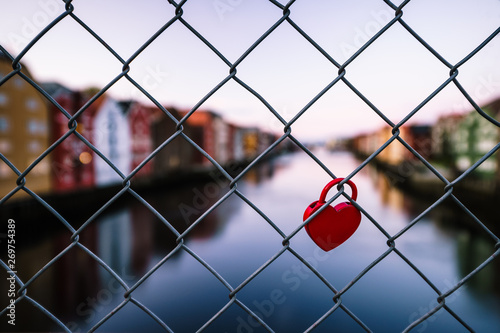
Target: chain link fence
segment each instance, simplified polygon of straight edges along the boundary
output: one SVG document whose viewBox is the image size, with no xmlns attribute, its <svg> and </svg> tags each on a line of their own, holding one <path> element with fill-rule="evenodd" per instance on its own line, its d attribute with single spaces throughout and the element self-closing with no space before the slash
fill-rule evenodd
<svg viewBox="0 0 500 333">
<path fill-rule="evenodd" d="M 397 5 L 389 1 L 383 1 L 395 16 L 378 31 L 344 62 L 339 62 L 326 51 L 293 20 L 294 0 L 284 4 L 273 0 L 269 2 L 282 11 L 282 16 L 259 37 L 236 61 L 232 62 L 185 19 L 183 7 L 187 1 L 168 1 L 175 9 L 175 15 L 167 22 L 127 59 L 122 58 L 111 46 L 74 13 L 74 9 L 79 4 L 65 0 L 65 9 L 37 35 L 16 55 L 9 54 L 8 50 L 0 46 L 0 50 L 9 60 L 12 70 L 0 80 L 0 86 L 17 79 L 21 79 L 36 89 L 67 120 L 66 132 L 24 169 L 19 169 L 13 162 L 0 153 L 1 162 L 17 175 L 17 180 L 11 184 L 11 191 L 0 200 L 0 207 L 18 192 L 24 192 L 41 205 L 71 233 L 70 244 L 27 280 L 22 279 L 16 274 L 11 261 L 0 261 L 2 269 L 15 280 L 15 304 L 28 303 L 32 305 L 32 311 L 40 312 L 52 320 L 60 331 L 71 332 L 70 328 L 29 294 L 30 287 L 73 248 L 78 248 L 108 272 L 120 286 L 123 302 L 101 319 L 90 331 L 96 331 L 109 319 L 127 305 L 133 305 L 155 320 L 165 331 L 172 332 L 168 321 L 160 317 L 134 297 L 134 292 L 164 264 L 182 251 L 195 259 L 226 288 L 230 300 L 197 331 L 205 331 L 231 307 L 236 306 L 248 313 L 261 327 L 270 332 L 280 331 L 278 327 L 272 327 L 237 296 L 258 276 L 286 253 L 298 259 L 330 290 L 333 296 L 332 307 L 307 328 L 307 332 L 313 331 L 335 312 L 344 312 L 358 324 L 361 330 L 370 332 L 371 328 L 360 319 L 342 300 L 343 295 L 355 285 L 366 274 L 392 253 L 400 257 L 436 294 L 436 305 L 405 328 L 405 332 L 411 331 L 440 311 L 447 311 L 465 330 L 474 331 L 467 323 L 447 305 L 447 301 L 465 284 L 496 258 L 500 252 L 500 244 L 498 236 L 487 228 L 478 217 L 455 196 L 453 190 L 500 148 L 500 142 L 451 182 L 403 137 L 401 130 L 422 108 L 447 86 L 455 85 L 475 109 L 485 120 L 498 127 L 500 123 L 484 111 L 459 81 L 459 70 L 500 33 L 500 28 L 495 30 L 465 57 L 456 63 L 452 63 L 440 54 L 404 21 L 404 12 L 409 0 Z M 292 241 L 311 219 L 301 222 L 291 233 L 286 233 L 238 189 L 238 182 L 260 162 L 273 153 L 282 142 L 290 141 L 313 160 L 332 178 L 338 177 L 330 167 L 326 165 L 304 144 L 292 134 L 293 125 L 328 91 L 340 82 L 346 85 L 377 115 L 392 129 L 384 143 L 379 145 L 340 183 L 339 191 L 328 203 L 343 195 L 360 210 L 364 218 L 375 226 L 387 239 L 387 250 L 363 270 L 343 288 L 339 289 L 306 260 L 292 245 Z M 449 69 L 449 77 L 404 118 L 398 123 L 393 122 L 366 97 L 348 78 L 347 74 L 354 61 L 376 41 L 394 26 L 403 27 L 408 33 L 408 38 L 413 38 L 444 66 Z M 74 21 L 83 28 L 115 58 L 122 64 L 122 71 L 104 87 L 98 91 L 72 115 L 52 97 L 49 93 L 24 72 L 21 62 L 28 51 L 41 41 L 48 32 L 63 21 Z M 212 52 L 227 65 L 228 75 L 216 85 L 184 115 L 179 119 L 151 95 L 148 89 L 128 75 L 134 60 L 175 23 L 182 24 Z M 295 30 L 296 34 L 312 45 L 337 71 L 337 75 L 301 110 L 288 121 L 257 91 L 237 76 L 237 69 L 254 50 L 281 25 L 287 25 Z M 185 126 L 189 120 L 207 100 L 230 81 L 236 82 L 255 97 L 282 124 L 283 134 L 272 142 L 239 173 L 232 175 L 185 131 Z M 175 132 L 141 162 L 129 174 L 123 174 L 79 129 L 79 123 L 95 102 L 120 80 L 126 80 L 151 101 L 165 118 L 175 123 Z M 376 160 L 390 144 L 397 141 L 402 144 L 407 151 L 441 181 L 444 192 L 441 197 L 397 233 L 391 234 L 363 207 L 350 199 L 342 185 Z M 184 231 L 179 231 L 134 189 L 132 182 L 141 170 L 163 150 L 168 148 L 175 139 L 181 139 L 204 156 L 229 184 L 230 190 L 209 208 Z M 397 247 L 397 240 L 411 229 L 444 200 L 451 200 L 491 238 L 495 245 L 489 257 L 454 285 L 446 289 L 440 289 Z M 239 197 L 268 223 L 282 239 L 281 249 L 259 268 L 238 285 L 231 284 L 204 260 L 203 256 L 194 252 L 185 242 L 193 228 L 203 223 L 205 218 L 230 197 Z M 176 239 L 177 246 L 134 284 L 129 284 L 104 261 L 80 241 L 81 232 L 92 225 L 105 210 L 126 194 L 132 196 L 156 216 Z M 98 209 L 77 229 L 30 187 L 29 176 L 54 150 L 71 137 L 75 137 L 109 166 L 121 179 L 121 188 L 113 197 Z M 0 311 L 0 318 L 8 321 L 9 305 Z"/>
</svg>

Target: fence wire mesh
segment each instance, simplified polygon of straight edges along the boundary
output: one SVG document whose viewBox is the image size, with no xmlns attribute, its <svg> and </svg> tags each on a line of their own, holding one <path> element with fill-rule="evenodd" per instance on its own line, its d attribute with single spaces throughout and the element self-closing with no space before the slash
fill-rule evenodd
<svg viewBox="0 0 500 333">
<path fill-rule="evenodd" d="M 10 54 L 6 48 L 0 46 L 0 50 L 9 60 L 13 70 L 0 79 L 0 86 L 19 78 L 33 87 L 66 118 L 67 126 L 66 132 L 24 169 L 20 169 L 2 153 L 0 159 L 17 177 L 10 190 L 0 201 L 0 207 L 18 192 L 24 192 L 51 214 L 70 232 L 69 245 L 61 251 L 28 279 L 21 279 L 7 261 L 0 261 L 3 271 L 15 278 L 16 290 L 15 304 L 28 303 L 32 305 L 32 311 L 40 312 L 52 320 L 60 331 L 71 332 L 64 322 L 53 314 L 29 292 L 31 287 L 73 248 L 78 248 L 108 272 L 120 286 L 123 301 L 89 330 L 96 331 L 113 316 L 127 305 L 133 305 L 149 316 L 167 332 L 172 332 L 168 320 L 159 316 L 133 296 L 135 291 L 163 265 L 180 252 L 190 255 L 218 280 L 225 289 L 229 298 L 226 304 L 205 323 L 198 331 L 206 330 L 231 307 L 238 306 L 255 320 L 261 327 L 270 332 L 280 332 L 280 327 L 272 327 L 247 304 L 238 297 L 243 290 L 251 289 L 251 282 L 286 253 L 300 260 L 332 293 L 331 308 L 310 325 L 306 332 L 314 331 L 332 314 L 340 311 L 352 318 L 362 330 L 370 332 L 371 328 L 342 300 L 344 294 L 354 286 L 371 270 L 391 254 L 399 256 L 435 293 L 436 305 L 414 320 L 403 332 L 409 332 L 430 318 L 439 311 L 446 311 L 467 331 L 475 330 L 448 306 L 447 301 L 465 284 L 496 258 L 500 252 L 500 244 L 498 236 L 487 228 L 478 217 L 455 196 L 453 189 L 500 148 L 499 142 L 464 172 L 450 181 L 409 143 L 401 136 L 401 128 L 417 114 L 424 106 L 449 85 L 455 85 L 470 103 L 478 114 L 495 126 L 500 126 L 500 122 L 484 111 L 459 81 L 459 69 L 472 59 L 498 35 L 500 28 L 495 30 L 460 61 L 453 63 L 439 53 L 416 32 L 404 19 L 405 8 L 411 0 L 396 5 L 388 0 L 383 2 L 395 16 L 378 31 L 344 62 L 339 62 L 293 20 L 294 0 L 284 4 L 274 0 L 269 2 L 282 11 L 282 16 L 263 33 L 236 61 L 232 62 L 184 17 L 184 6 L 188 1 L 167 1 L 175 10 L 175 14 L 128 58 L 124 58 L 74 12 L 78 4 L 70 0 L 65 0 L 65 9 L 16 55 Z M 291 141 L 300 150 L 304 152 L 333 179 L 339 176 L 304 144 L 292 134 L 293 125 L 328 91 L 341 81 L 390 127 L 392 131 L 387 140 L 375 148 L 340 184 L 338 193 L 329 200 L 329 204 L 340 196 L 344 196 L 361 211 L 363 218 L 373 224 L 386 239 L 388 249 L 365 268 L 345 286 L 339 288 L 310 263 L 293 246 L 294 238 L 312 218 L 300 222 L 292 232 L 286 233 L 238 188 L 238 183 L 245 175 L 270 154 L 284 141 Z M 351 66 L 356 66 L 355 60 L 396 25 L 405 29 L 408 38 L 416 40 L 449 71 L 449 76 L 398 123 L 393 122 L 365 96 L 349 79 L 348 73 Z M 55 27 L 65 21 L 73 21 L 82 27 L 115 58 L 122 64 L 122 70 L 73 114 L 60 105 L 47 91 L 24 72 L 21 63 L 23 57 Z M 227 66 L 228 74 L 217 84 L 184 115 L 179 120 L 156 99 L 148 90 L 129 75 L 135 59 L 175 23 L 183 25 Z M 211 96 L 231 81 L 235 82 L 251 94 L 282 124 L 283 134 L 270 144 L 242 170 L 235 175 L 231 174 L 184 130 L 187 122 Z M 290 27 L 336 69 L 337 75 L 288 122 L 282 116 L 259 92 L 237 76 L 237 69 L 277 28 L 284 25 Z M 127 80 L 162 112 L 162 116 L 175 123 L 175 132 L 143 160 L 130 173 L 125 174 L 79 130 L 78 123 L 97 100 L 120 80 Z M 140 171 L 176 139 L 182 139 L 204 156 L 229 184 L 229 191 L 210 207 L 185 230 L 181 232 L 135 190 L 132 182 Z M 397 141 L 442 182 L 443 195 L 398 232 L 392 234 L 384 228 L 382 223 L 370 215 L 370 211 L 352 200 L 342 186 L 374 161 L 392 143 Z M 449 288 L 440 288 L 413 263 L 397 245 L 397 239 L 408 232 L 444 200 L 451 200 L 491 238 L 494 244 L 489 257 Z M 132 284 L 128 283 L 102 259 L 81 242 L 80 235 L 109 207 L 127 193 L 133 197 L 156 216 L 176 239 L 177 246 L 136 282 Z M 204 260 L 203 254 L 196 253 L 184 242 L 194 227 L 204 223 L 204 219 L 227 200 L 237 196 L 265 220 L 281 238 L 281 248 L 255 271 L 238 284 L 230 284 L 225 277 Z M 32 190 L 28 176 L 59 146 L 71 137 L 75 137 L 91 151 L 100 157 L 121 179 L 121 188 L 114 196 L 97 210 L 78 228 L 74 228 L 72 222 L 67 220 L 41 196 Z M 5 307 L 0 313 L 0 318 L 7 318 L 9 307 Z"/>
</svg>

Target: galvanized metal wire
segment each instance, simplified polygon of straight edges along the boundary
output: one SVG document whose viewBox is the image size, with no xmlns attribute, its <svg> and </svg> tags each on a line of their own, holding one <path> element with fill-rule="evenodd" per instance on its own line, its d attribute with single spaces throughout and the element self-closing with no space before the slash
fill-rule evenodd
<svg viewBox="0 0 500 333">
<path fill-rule="evenodd" d="M 390 1 L 383 0 L 395 16 L 342 64 L 331 55 L 292 19 L 294 0 L 289 1 L 286 5 L 274 0 L 269 2 L 282 11 L 282 15 L 234 62 L 230 61 L 183 17 L 183 7 L 187 1 L 167 0 L 175 9 L 175 14 L 126 60 L 73 12 L 76 5 L 70 0 L 64 0 L 65 9 L 36 36 L 26 46 L 16 57 L 0 46 L 0 50 L 12 61 L 12 71 L 0 80 L 0 86 L 17 76 L 38 91 L 67 118 L 67 132 L 57 140 L 28 167 L 24 170 L 19 170 L 1 153 L 0 158 L 18 177 L 10 192 L 0 199 L 0 206 L 8 201 L 16 192 L 24 191 L 55 217 L 69 233 L 69 245 L 25 282 L 14 274 L 18 288 L 16 303 L 28 301 L 38 311 L 46 315 L 62 331 L 71 332 L 67 326 L 41 304 L 28 296 L 29 287 L 72 248 L 79 248 L 110 274 L 119 284 L 123 290 L 123 301 L 91 328 L 92 333 L 128 304 L 134 305 L 153 319 L 167 332 L 173 332 L 167 322 L 134 298 L 134 292 L 163 265 L 179 252 L 185 252 L 197 261 L 227 289 L 229 301 L 197 331 L 202 332 L 231 307 L 238 306 L 269 332 L 277 332 L 280 328 L 272 327 L 246 304 L 238 298 L 239 292 L 277 260 L 286 253 L 291 254 L 313 273 L 332 293 L 332 306 L 305 331 L 311 332 L 336 311 L 342 311 L 354 320 L 363 331 L 371 332 L 371 328 L 343 303 L 342 296 L 372 269 L 392 253 L 399 257 L 435 292 L 437 305 L 405 328 L 404 332 L 409 332 L 442 309 L 446 311 L 469 332 L 474 330 L 447 305 L 445 301 L 487 265 L 497 258 L 500 252 L 500 241 L 497 235 L 488 229 L 453 193 L 453 188 L 472 172 L 488 158 L 500 149 L 500 142 L 467 170 L 451 182 L 401 137 L 400 128 L 416 115 L 431 100 L 448 85 L 454 84 L 482 117 L 498 127 L 500 122 L 484 112 L 460 83 L 458 69 L 471 59 L 500 33 L 500 27 L 493 32 L 472 51 L 461 60 L 454 64 L 450 62 L 423 39 L 404 19 L 404 9 L 411 0 L 406 0 L 397 6 Z M 280 229 L 276 223 L 238 189 L 238 182 L 284 140 L 290 140 L 330 176 L 336 178 L 335 173 L 298 139 L 292 133 L 293 126 L 323 95 L 341 81 L 392 129 L 392 136 L 374 152 L 360 163 L 338 186 L 339 191 L 328 201 L 328 205 L 342 195 L 360 210 L 363 216 L 386 238 L 387 250 L 381 254 L 344 287 L 339 290 L 298 252 L 293 247 L 293 238 L 319 211 L 288 233 Z M 394 123 L 349 81 L 347 74 L 351 66 L 355 66 L 355 60 L 394 25 L 400 25 L 433 56 L 449 69 L 449 77 L 398 123 Z M 44 37 L 46 33 L 64 20 L 71 20 L 77 23 L 123 65 L 122 70 L 75 113 L 71 115 L 48 94 L 43 88 L 22 72 L 21 62 L 26 53 Z M 254 159 L 238 175 L 232 176 L 184 131 L 184 126 L 192 115 L 213 95 L 230 81 L 235 82 L 255 97 L 283 125 L 283 134 Z M 227 66 L 228 74 L 201 99 L 179 121 L 144 87 L 129 76 L 130 66 L 139 55 L 176 22 L 182 24 Z M 84 136 L 77 131 L 77 123 L 82 114 L 100 97 L 121 79 L 126 79 L 145 96 L 176 125 L 176 131 L 147 157 L 129 174 L 124 174 Z M 280 25 L 289 25 L 337 70 L 337 75 L 306 104 L 290 121 L 286 121 L 260 93 L 236 75 L 238 67 Z M 205 211 L 183 232 L 178 231 L 173 225 L 131 186 L 131 181 L 140 170 L 176 138 L 184 140 L 207 159 L 229 184 L 229 190 L 221 198 Z M 443 195 L 393 236 L 366 210 L 344 192 L 343 185 L 376 159 L 395 140 L 399 142 L 443 183 Z M 397 246 L 397 241 L 446 199 L 451 199 L 482 229 L 488 234 L 496 245 L 488 258 L 449 289 L 441 289 L 412 262 Z M 97 210 L 77 230 L 31 188 L 25 177 L 69 136 L 75 136 L 91 150 L 107 163 L 122 180 L 122 189 Z M 176 238 L 177 245 L 135 283 L 131 285 L 124 280 L 96 254 L 80 242 L 80 234 L 100 216 L 111 205 L 127 193 L 132 196 L 154 214 Z M 238 285 L 233 285 L 203 259 L 203 255 L 195 252 L 184 241 L 198 224 L 229 198 L 237 196 L 256 212 L 282 239 L 281 248 L 264 263 Z M 0 260 L 0 266 L 8 273 L 10 269 L 5 262 Z M 0 318 L 4 318 L 9 309 L 5 308 L 0 313 Z"/>
</svg>

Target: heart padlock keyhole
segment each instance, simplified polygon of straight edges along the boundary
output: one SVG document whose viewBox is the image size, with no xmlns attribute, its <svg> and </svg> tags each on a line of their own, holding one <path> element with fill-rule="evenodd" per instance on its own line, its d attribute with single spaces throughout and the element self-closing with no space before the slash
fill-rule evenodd
<svg viewBox="0 0 500 333">
<path fill-rule="evenodd" d="M 361 220 L 361 212 L 349 202 L 342 202 L 333 207 L 329 205 L 308 222 L 305 226 L 306 231 L 311 238 L 319 247 L 325 251 L 330 251 L 344 242 L 351 237 L 358 227 Z M 313 214 L 326 204 L 326 195 L 333 186 L 341 182 L 345 178 L 336 178 L 327 184 L 321 193 L 319 200 L 314 202 L 309 205 L 304 213 L 303 221 L 307 220 Z M 357 189 L 355 184 L 349 180 L 345 183 L 350 186 L 352 192 L 351 197 L 354 201 L 357 199 Z"/>
</svg>

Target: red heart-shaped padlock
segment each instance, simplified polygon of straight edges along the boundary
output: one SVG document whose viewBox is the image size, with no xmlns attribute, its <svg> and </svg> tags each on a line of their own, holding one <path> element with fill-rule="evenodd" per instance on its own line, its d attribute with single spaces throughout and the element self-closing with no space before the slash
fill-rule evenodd
<svg viewBox="0 0 500 333">
<path fill-rule="evenodd" d="M 357 230 L 361 220 L 361 212 L 349 202 L 344 202 L 332 207 L 329 205 L 325 208 L 309 222 L 305 226 L 306 231 L 311 238 L 319 247 L 325 251 L 330 251 L 344 242 Z M 337 178 L 327 184 L 323 190 L 318 201 L 311 203 L 304 212 L 303 221 L 307 219 L 321 207 L 326 204 L 325 198 L 330 188 L 343 180 L 343 178 Z M 351 199 L 357 200 L 357 189 L 353 182 L 349 180 L 345 183 L 351 187 L 352 192 Z"/>
</svg>

